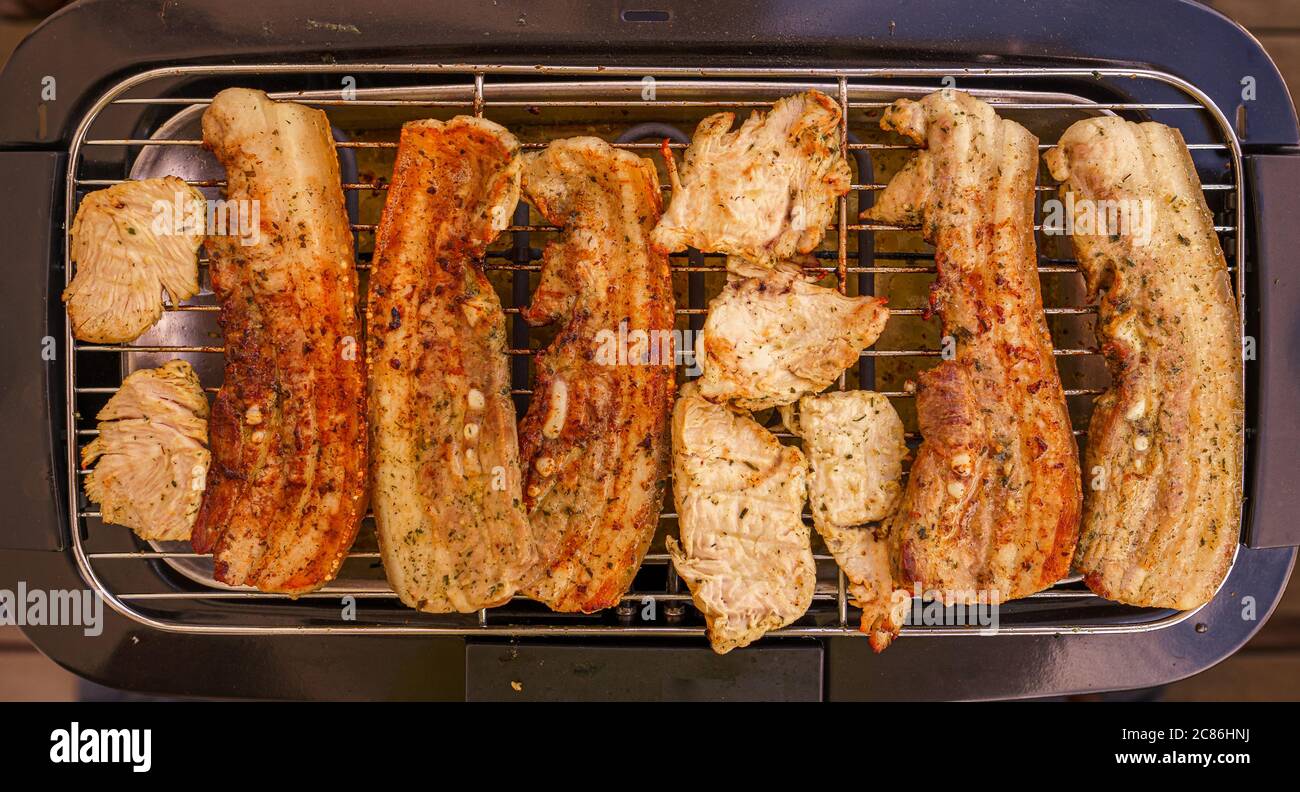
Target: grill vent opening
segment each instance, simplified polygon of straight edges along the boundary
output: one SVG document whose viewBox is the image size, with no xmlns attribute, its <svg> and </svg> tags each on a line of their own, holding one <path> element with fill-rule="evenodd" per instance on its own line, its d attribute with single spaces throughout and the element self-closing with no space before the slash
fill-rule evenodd
<svg viewBox="0 0 1300 792">
<path fill-rule="evenodd" d="M 671 11 L 645 9 L 647 10 L 625 10 L 621 12 L 621 19 L 625 22 L 665 22 L 671 20 L 672 16 Z"/>
</svg>

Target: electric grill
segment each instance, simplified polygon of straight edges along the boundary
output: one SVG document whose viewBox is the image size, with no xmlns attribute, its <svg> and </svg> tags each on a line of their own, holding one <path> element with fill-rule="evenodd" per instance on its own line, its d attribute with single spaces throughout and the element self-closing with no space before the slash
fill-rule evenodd
<svg viewBox="0 0 1300 792">
<path fill-rule="evenodd" d="M 992 698 L 1041 696 L 1157 685 L 1195 673 L 1231 654 L 1259 629 L 1283 592 L 1300 538 L 1288 475 L 1300 460 L 1300 429 L 1290 407 L 1300 362 L 1287 346 L 1295 321 L 1286 302 L 1300 287 L 1285 263 L 1300 234 L 1287 220 L 1300 170 L 1296 116 L 1276 68 L 1245 30 L 1195 3 L 1034 3 L 1009 9 L 956 2 L 828 4 L 814 12 L 794 3 L 689 5 L 553 2 L 441 8 L 398 2 L 379 11 L 353 3 L 223 3 L 81 2 L 50 19 L 19 48 L 1 78 L 0 161 L 6 190 L 8 267 L 3 268 L 6 383 L 0 387 L 10 451 L 3 469 L 8 518 L 0 528 L 0 588 L 93 589 L 107 603 L 104 636 L 87 638 L 78 627 L 31 628 L 30 637 L 58 662 L 103 684 L 158 693 L 284 697 L 517 698 Z M 886 333 L 839 382 L 890 394 L 917 441 L 907 379 L 940 356 L 938 331 L 921 306 L 935 263 L 918 230 L 859 221 L 858 214 L 911 152 L 876 125 L 888 102 L 953 84 L 979 96 L 1038 135 L 1044 150 L 1078 118 L 1110 113 L 1177 126 L 1191 147 L 1232 273 L 1247 332 L 1247 467 L 1241 544 L 1230 575 L 1212 602 L 1195 612 L 1134 608 L 1098 599 L 1074 577 L 1030 598 L 1002 604 L 998 633 L 982 636 L 980 625 L 913 624 L 883 656 L 870 653 L 834 562 L 817 546 L 820 585 L 806 617 L 750 648 L 717 658 L 706 646 L 701 620 L 663 552 L 662 535 L 677 530 L 670 498 L 652 551 L 620 607 L 594 615 L 554 614 L 525 599 L 473 615 L 428 615 L 403 608 L 384 581 L 369 519 L 337 581 L 298 600 L 216 584 L 209 561 L 182 544 L 142 542 L 123 527 L 106 525 L 81 493 L 80 447 L 95 434 L 94 415 L 128 372 L 180 356 L 193 363 L 210 392 L 221 383 L 222 348 L 211 291 L 169 309 L 156 327 L 130 345 L 99 345 L 73 340 L 58 295 L 71 276 L 65 237 L 81 196 L 124 179 L 175 174 L 217 197 L 224 174 L 200 145 L 199 117 L 215 92 L 237 84 L 326 109 L 333 123 L 363 278 L 402 121 L 474 113 L 505 124 L 532 150 L 557 137 L 592 133 L 656 159 L 661 139 L 680 152 L 699 118 L 724 109 L 743 114 L 793 92 L 815 87 L 840 102 L 854 185 L 817 255 L 828 279 L 847 292 L 889 295 L 893 313 Z M 1038 235 L 1045 303 L 1078 439 L 1084 445 L 1091 400 L 1107 383 L 1084 290 L 1066 238 Z M 518 316 L 535 286 L 541 248 L 554 233 L 521 203 L 513 224 L 490 251 L 485 264 L 507 307 L 515 396 L 522 414 L 529 396 L 529 355 L 550 339 Z M 673 257 L 680 330 L 697 330 L 723 278 L 722 258 L 693 252 Z M 1040 178 L 1040 204 L 1056 187 Z"/>
</svg>

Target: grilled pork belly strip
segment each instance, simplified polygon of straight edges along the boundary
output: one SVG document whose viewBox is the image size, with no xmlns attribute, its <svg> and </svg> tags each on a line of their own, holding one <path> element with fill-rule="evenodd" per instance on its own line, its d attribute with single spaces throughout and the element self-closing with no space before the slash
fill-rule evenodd
<svg viewBox="0 0 1300 792">
<path fill-rule="evenodd" d="M 746 413 L 702 399 L 694 382 L 682 388 L 672 419 L 674 489 L 681 539 L 665 539 L 675 568 L 690 588 L 694 602 L 706 619 L 708 636 L 715 651 L 721 655 L 761 638 L 767 632 L 792 623 L 805 613 L 813 598 L 817 573 L 808 528 L 800 517 L 806 493 L 807 463 L 799 449 L 783 445 Z"/>
<path fill-rule="evenodd" d="M 1243 395 L 1240 322 L 1224 258 L 1191 156 L 1177 130 L 1155 123 L 1137 124 L 1111 117 L 1076 122 L 1045 156 L 1053 176 L 1062 182 L 1061 195 L 1103 206 L 1152 213 L 1140 224 L 1072 236 L 1076 255 L 1093 299 L 1100 297 L 1097 330 L 1112 378 L 1112 386 L 1096 400 L 1088 434 L 1086 466 L 1105 485 L 1089 487 L 1075 567 L 1092 590 L 1107 598 L 1134 605 L 1190 609 L 1209 601 L 1226 575 L 1238 541 L 1243 463 Z"/>
<path fill-rule="evenodd" d="M 323 112 L 291 103 L 273 102 L 261 91 L 228 88 L 217 95 L 203 116 L 203 139 L 226 170 L 229 201 L 258 201 L 261 225 L 254 244 L 235 236 L 210 236 L 207 241 L 213 289 L 220 302 L 226 354 L 224 382 L 216 398 L 210 423 L 212 466 L 192 539 L 195 552 L 214 554 L 216 578 L 222 582 L 290 594 L 308 593 L 334 578 L 353 541 L 366 507 L 367 477 L 364 364 L 357 308 L 357 280 L 352 241 L 329 123 Z"/>
<path fill-rule="evenodd" d="M 1033 235 L 1033 200 L 1037 161 L 1036 138 L 1016 123 L 999 118 L 990 106 L 958 91 L 943 90 L 918 101 L 900 100 L 885 112 L 881 127 L 899 132 L 925 148 L 894 177 L 864 217 L 881 222 L 922 225 L 927 240 L 935 245 L 938 272 L 930 302 L 942 317 L 944 332 L 956 340 L 956 357 L 920 375 L 917 407 L 922 441 L 899 509 L 887 527 L 901 586 L 917 585 L 948 602 L 974 602 L 978 591 L 1004 600 L 1022 597 L 1050 586 L 1067 572 L 1077 537 L 1081 492 L 1077 451 L 1042 306 Z"/>
<path fill-rule="evenodd" d="M 868 391 L 846 391 L 804 396 L 796 405 L 782 408 L 783 421 L 790 431 L 801 438 L 809 463 L 808 496 L 814 527 L 846 577 L 851 602 L 863 610 L 861 628 L 877 651 L 883 649 L 901 628 L 912 593 L 894 587 L 889 545 L 875 524 L 893 515 L 901 496 L 902 463 L 908 454 L 902 421 L 886 396 Z"/>
<path fill-rule="evenodd" d="M 715 402 L 729 401 L 741 408 L 755 410 L 792 403 L 806 394 L 819 392 L 829 386 L 882 332 L 889 316 L 883 299 L 869 296 L 849 297 L 810 281 L 797 263 L 781 262 L 770 269 L 735 258 L 728 258 L 728 284 L 710 304 L 703 331 L 697 343 L 697 357 L 703 373 L 699 380 L 701 395 Z"/>
<path fill-rule="evenodd" d="M 462 115 L 444 123 L 432 119 L 404 124 L 372 264 L 368 308 L 369 418 L 373 474 L 372 505 L 387 577 L 404 604 L 429 612 L 470 612 L 509 600 L 536 561 L 533 542 L 522 504 L 515 412 L 510 393 L 504 311 L 480 261 L 490 243 L 508 224 L 519 196 L 519 143 L 503 126 Z"/>
<path fill-rule="evenodd" d="M 730 131 L 736 116 L 728 111 L 709 116 L 699 123 L 679 172 L 669 151 L 664 150 L 674 193 L 670 206 L 651 237 L 660 249 L 671 252 L 691 246 L 700 250 L 740 256 L 753 262 L 767 264 L 815 249 L 821 243 L 835 208 L 834 199 L 850 191 L 851 173 L 840 146 L 841 107 L 818 91 L 812 90 L 778 100 L 769 113 L 753 112 L 737 131 Z"/>
<path fill-rule="evenodd" d="M 563 236 L 545 249 L 540 284 L 523 316 L 533 325 L 562 322 L 554 341 L 537 355 L 533 399 L 520 427 L 520 448 L 525 467 L 524 501 L 538 546 L 540 577 L 523 591 L 558 611 L 591 612 L 615 605 L 628 588 L 655 533 L 667 477 L 669 460 L 668 427 L 674 392 L 674 303 L 668 257 L 650 246 L 649 235 L 661 212 L 660 186 L 652 163 L 592 137 L 553 141 L 545 150 L 523 157 L 523 192 L 548 222 L 564 226 Z M 627 350 L 616 348 L 626 338 Z"/>
<path fill-rule="evenodd" d="M 82 449 L 83 467 L 95 466 L 83 483 L 88 500 L 100 503 L 104 523 L 125 525 L 145 540 L 188 540 L 201 500 L 211 457 L 207 448 L 209 404 L 193 368 L 184 360 L 173 360 L 156 369 L 143 369 L 130 373 L 97 416 L 99 435 Z"/>
</svg>

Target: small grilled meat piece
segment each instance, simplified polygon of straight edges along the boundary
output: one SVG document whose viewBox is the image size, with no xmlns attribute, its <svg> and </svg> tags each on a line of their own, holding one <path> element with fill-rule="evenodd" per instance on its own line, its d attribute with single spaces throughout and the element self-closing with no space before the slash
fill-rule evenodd
<svg viewBox="0 0 1300 792">
<path fill-rule="evenodd" d="M 203 139 L 226 170 L 229 201 L 259 201 L 260 231 L 254 244 L 233 235 L 207 238 L 213 289 L 220 302 L 226 354 L 225 377 L 213 407 L 210 426 L 213 463 L 192 540 L 196 553 L 214 553 L 216 579 L 232 585 L 250 585 L 266 591 L 296 594 L 312 591 L 334 578 L 352 544 L 366 509 L 367 478 L 364 353 L 357 307 L 357 281 L 352 240 L 329 123 L 324 113 L 296 104 L 272 101 L 261 91 L 228 88 L 217 95 L 203 116 Z"/>
<path fill-rule="evenodd" d="M 405 604 L 429 612 L 470 612 L 508 601 L 533 567 L 536 553 L 522 502 L 515 411 L 510 392 L 504 310 L 480 263 L 487 247 L 508 224 L 519 196 L 519 141 L 501 126 L 482 119 L 460 116 L 445 123 L 435 120 L 412 121 L 403 127 L 371 269 L 368 314 L 369 419 L 373 473 L 372 506 L 388 580 Z"/>
<path fill-rule="evenodd" d="M 1046 157 L 1053 176 L 1062 182 L 1061 197 L 1087 201 L 1121 226 L 1076 230 L 1071 240 L 1091 295 L 1100 302 L 1097 328 L 1113 385 L 1096 400 L 1089 429 L 1086 466 L 1099 483 L 1085 493 L 1083 528 L 1074 564 L 1092 590 L 1104 597 L 1132 605 L 1192 609 L 1209 601 L 1228 572 L 1238 542 L 1241 508 L 1243 452 L 1243 388 L 1240 321 L 1222 250 L 1192 160 L 1179 131 L 1157 123 L 1136 124 L 1114 117 L 1083 120 L 1070 127 Z"/>
<path fill-rule="evenodd" d="M 188 540 L 202 498 L 210 457 L 207 447 L 209 404 L 192 367 L 186 361 L 174 360 L 156 369 L 142 369 L 129 374 L 98 415 L 98 436 L 82 450 L 83 467 L 94 467 L 83 482 L 88 500 L 100 503 L 103 522 L 127 526 L 145 540 Z"/>
<path fill-rule="evenodd" d="M 902 494 L 902 463 L 907 455 L 903 423 L 887 397 L 870 391 L 847 391 L 802 397 L 796 406 L 782 408 L 783 421 L 793 434 L 801 437 L 811 470 L 808 482 L 809 502 L 815 528 L 846 577 L 851 602 L 863 610 L 861 628 L 877 651 L 885 648 L 901 628 L 911 596 L 909 590 L 894 588 L 889 546 L 877 524 L 894 513 Z"/>
<path fill-rule="evenodd" d="M 177 177 L 167 177 L 125 182 L 87 194 L 80 205 L 71 230 L 70 256 L 76 267 L 74 278 L 63 293 L 75 338 L 96 343 L 130 342 L 140 336 L 162 317 L 164 291 L 175 305 L 199 292 L 197 254 L 204 238 L 206 205 L 203 194 Z"/>
<path fill-rule="evenodd" d="M 869 296 L 849 297 L 810 281 L 797 263 L 783 262 L 770 269 L 733 258 L 728 260 L 728 282 L 720 294 L 711 301 L 702 334 L 697 342 L 697 359 L 703 373 L 699 380 L 701 395 L 715 402 L 727 401 L 752 411 L 792 403 L 806 394 L 819 392 L 829 386 L 882 333 L 889 315 L 883 299 Z"/>
<path fill-rule="evenodd" d="M 523 591 L 558 611 L 592 612 L 615 605 L 628 588 L 655 532 L 667 479 L 669 461 L 668 428 L 674 393 L 674 303 L 668 257 L 650 247 L 649 235 L 661 211 L 660 187 L 652 163 L 592 137 L 553 141 L 545 150 L 524 156 L 523 192 L 547 221 L 564 226 L 563 236 L 545 249 L 540 285 L 523 317 L 533 325 L 563 323 L 552 343 L 537 354 L 533 397 L 520 428 L 520 449 L 525 468 L 524 500 L 539 551 L 539 577 Z"/>
<path fill-rule="evenodd" d="M 804 450 L 810 461 L 809 499 L 815 524 L 848 527 L 884 520 L 895 511 L 902 493 L 902 462 L 907 456 L 903 424 L 888 397 L 875 392 L 858 390 L 804 396 L 797 404 L 782 409 L 783 421 L 792 434 L 802 438 Z"/>
<path fill-rule="evenodd" d="M 693 383 L 683 387 L 672 419 L 674 489 L 681 541 L 669 536 L 666 541 L 675 569 L 688 584 L 694 602 L 706 619 L 708 635 L 715 652 L 723 654 L 748 644 L 804 615 L 813 598 L 817 572 L 810 544 L 810 532 L 801 515 L 806 492 L 807 462 L 798 448 L 785 446 L 747 414 L 703 399 Z"/>
<path fill-rule="evenodd" d="M 925 147 L 891 182 L 864 216 L 881 222 L 921 224 L 926 239 L 935 245 L 938 273 L 930 299 L 947 335 L 956 339 L 956 355 L 920 375 L 917 408 L 922 439 L 899 510 L 888 525 L 900 585 L 919 584 L 929 595 L 950 602 L 976 603 L 980 594 L 1001 600 L 1023 597 L 1052 585 L 1068 571 L 1078 532 L 1081 488 L 1077 451 L 1042 305 L 1033 234 L 1033 203 L 1037 164 L 1037 139 L 1018 124 L 998 117 L 991 106 L 950 88 L 916 101 L 898 100 L 884 115 L 881 127 L 898 132 Z"/>
<path fill-rule="evenodd" d="M 733 254 L 764 265 L 815 249 L 821 243 L 835 208 L 834 200 L 850 190 L 851 172 L 840 147 L 841 109 L 833 100 L 818 91 L 812 90 L 778 100 L 769 113 L 753 112 L 737 131 L 730 131 L 736 116 L 726 111 L 701 120 L 687 150 L 679 173 L 670 152 L 664 150 L 673 189 L 672 201 L 651 238 L 664 251 L 681 251 L 690 245 L 703 251 Z"/>
</svg>

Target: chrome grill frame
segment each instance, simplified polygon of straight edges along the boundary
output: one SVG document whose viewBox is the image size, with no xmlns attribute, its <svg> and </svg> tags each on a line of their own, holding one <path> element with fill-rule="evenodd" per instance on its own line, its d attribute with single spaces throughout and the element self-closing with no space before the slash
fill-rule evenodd
<svg viewBox="0 0 1300 792">
<path fill-rule="evenodd" d="M 381 64 L 270 64 L 254 66 L 176 66 L 141 73 L 113 85 L 87 112 L 71 143 L 67 176 L 64 265 L 68 281 L 73 267 L 67 256 L 67 236 L 81 193 L 116 181 L 77 178 L 83 150 L 98 146 L 198 145 L 200 141 L 88 137 L 104 109 L 115 104 L 175 105 L 180 109 L 209 101 L 202 97 L 125 98 L 123 93 L 163 78 L 226 78 L 256 82 L 261 75 L 356 75 L 381 73 L 464 79 L 463 98 L 449 100 L 335 99 L 279 93 L 274 96 L 324 108 L 365 105 L 451 108 L 482 115 L 500 107 L 696 107 L 706 110 L 762 108 L 772 101 L 713 101 L 621 99 L 493 100 L 490 81 L 505 78 L 592 80 L 616 77 L 663 79 L 681 85 L 723 80 L 738 85 L 760 80 L 807 80 L 838 99 L 844 113 L 840 140 L 847 156 L 858 150 L 907 149 L 906 145 L 849 142 L 850 111 L 878 108 L 887 103 L 852 101 L 851 89 L 863 83 L 937 86 L 942 77 L 955 77 L 962 88 L 978 88 L 981 81 L 1012 78 L 1043 82 L 1043 93 L 1058 93 L 1053 80 L 1095 78 L 1156 80 L 1176 89 L 1192 100 L 1185 103 L 1107 103 L 995 102 L 1000 109 L 1047 111 L 1067 109 L 1141 113 L 1165 109 L 1208 114 L 1221 142 L 1191 146 L 1225 152 L 1231 167 L 1231 183 L 1204 185 L 1207 190 L 1232 192 L 1232 222 L 1217 227 L 1234 273 L 1240 316 L 1245 317 L 1244 238 L 1245 202 L 1240 142 L 1228 118 L 1201 90 L 1164 72 L 1137 69 L 984 68 L 976 69 L 793 69 Z M 410 620 L 402 624 L 356 622 L 283 624 L 269 622 L 260 607 L 241 614 L 233 604 L 224 618 L 208 624 L 146 613 L 150 600 L 287 604 L 288 598 L 261 592 L 198 587 L 170 592 L 124 591 L 99 572 L 102 566 L 118 563 L 168 563 L 196 557 L 193 553 L 153 550 L 97 552 L 87 548 L 88 522 L 99 517 L 81 495 L 80 439 L 94 433 L 92 416 L 79 415 L 78 396 L 115 390 L 77 385 L 78 353 L 190 352 L 220 354 L 219 345 L 168 346 L 83 344 L 74 340 L 66 324 L 66 364 L 69 509 L 73 517 L 72 550 L 84 580 L 119 613 L 143 625 L 172 632 L 235 634 L 368 634 L 673 637 L 702 635 L 702 626 L 581 623 L 557 616 L 546 623 L 514 623 L 486 610 L 469 620 L 420 614 L 402 607 L 391 592 L 327 587 L 300 600 L 383 600 Z M 932 266 L 852 266 L 849 261 L 849 234 L 904 230 L 895 226 L 850 221 L 848 197 L 839 200 L 837 223 L 831 229 L 837 244 L 829 267 L 843 290 L 850 275 L 934 271 Z M 1134 619 L 1112 624 L 1049 622 L 1002 626 L 1004 634 L 1045 634 L 1133 632 L 1163 629 L 1189 618 L 1194 612 L 1149 611 Z M 819 623 L 790 626 L 776 634 L 799 636 L 859 635 L 849 608 L 844 576 L 840 572 L 833 591 L 820 591 L 813 606 Z M 665 591 L 631 591 L 625 603 L 652 602 L 678 609 L 691 598 L 676 584 L 669 564 Z M 1025 600 L 1096 599 L 1084 590 L 1057 586 Z M 908 627 L 903 634 L 972 635 L 974 627 Z M 869 350 L 866 357 L 939 356 L 937 349 Z M 518 233 L 554 231 L 551 226 L 520 224 L 506 230 Z M 1047 308 L 1048 314 L 1088 314 L 1091 307 Z M 1071 272 L 1075 267 L 1055 262 L 1042 265 L 1039 272 Z M 1093 355 L 1094 348 L 1073 347 L 1056 350 L 1058 355 Z M 339 147 L 393 147 L 396 143 L 342 142 Z M 852 185 L 855 192 L 879 190 L 884 185 L 873 181 Z M 691 262 L 679 267 L 677 271 L 718 270 Z M 345 183 L 348 190 L 376 189 L 375 183 Z M 621 144 L 650 153 L 658 143 Z M 665 554 L 651 554 L 646 563 L 667 564 Z M 921 315 L 922 309 L 894 310 L 896 316 Z M 350 558 L 377 559 L 378 553 L 354 552 Z M 705 309 L 685 307 L 678 314 L 699 315 Z M 355 232 L 373 231 L 374 224 L 354 224 Z M 214 310 L 213 306 L 176 306 L 180 310 Z M 1094 394 L 1101 389 L 1075 389 L 1070 395 Z M 880 391 L 892 397 L 908 397 L 906 391 Z M 500 269 L 536 267 L 516 264 L 488 267 Z M 528 349 L 511 349 L 511 355 L 529 355 Z M 1055 186 L 1039 184 L 1039 192 L 1055 191 Z"/>
</svg>

